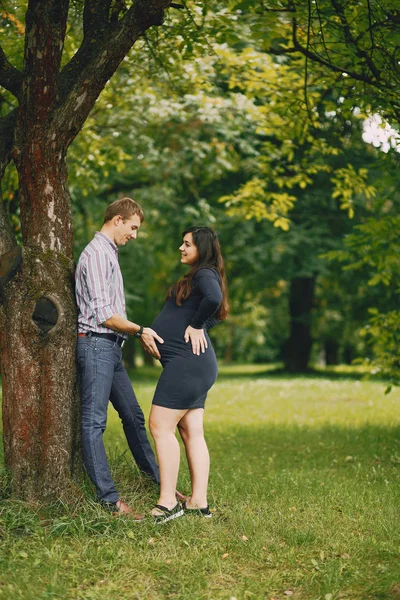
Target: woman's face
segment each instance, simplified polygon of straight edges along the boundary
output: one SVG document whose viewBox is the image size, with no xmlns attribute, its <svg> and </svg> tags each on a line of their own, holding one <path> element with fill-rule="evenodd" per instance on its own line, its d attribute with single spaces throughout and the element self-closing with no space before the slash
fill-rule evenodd
<svg viewBox="0 0 400 600">
<path fill-rule="evenodd" d="M 192 233 L 190 232 L 184 236 L 182 245 L 179 248 L 181 255 L 181 263 L 189 265 L 192 265 L 198 261 L 199 255 L 198 250 L 196 246 L 193 241 Z"/>
</svg>

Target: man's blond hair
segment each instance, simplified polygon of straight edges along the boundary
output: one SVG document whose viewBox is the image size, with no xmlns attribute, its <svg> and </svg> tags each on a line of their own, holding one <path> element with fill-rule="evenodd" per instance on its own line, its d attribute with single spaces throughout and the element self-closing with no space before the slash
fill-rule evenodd
<svg viewBox="0 0 400 600">
<path fill-rule="evenodd" d="M 116 216 L 120 215 L 124 221 L 130 219 L 133 215 L 138 215 L 142 224 L 144 219 L 144 215 L 143 210 L 139 204 L 134 200 L 128 197 L 123 197 L 111 203 L 107 208 L 105 212 L 104 221 L 103 225 L 111 220 Z"/>
</svg>

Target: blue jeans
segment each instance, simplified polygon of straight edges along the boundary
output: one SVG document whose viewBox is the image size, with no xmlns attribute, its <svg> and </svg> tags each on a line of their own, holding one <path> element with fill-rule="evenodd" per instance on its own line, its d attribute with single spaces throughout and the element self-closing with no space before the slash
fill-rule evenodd
<svg viewBox="0 0 400 600">
<path fill-rule="evenodd" d="M 81 374 L 82 402 L 82 435 L 84 464 L 89 477 L 96 486 L 98 498 L 103 502 L 116 502 L 119 498 L 112 479 L 103 442 L 103 434 L 106 428 L 108 403 L 109 399 L 120 416 L 129 447 L 140 470 L 159 484 L 159 469 L 146 432 L 144 415 L 138 403 L 127 373 L 121 361 L 122 351 L 118 344 L 104 338 L 90 337 L 78 337 L 77 358 Z"/>
</svg>

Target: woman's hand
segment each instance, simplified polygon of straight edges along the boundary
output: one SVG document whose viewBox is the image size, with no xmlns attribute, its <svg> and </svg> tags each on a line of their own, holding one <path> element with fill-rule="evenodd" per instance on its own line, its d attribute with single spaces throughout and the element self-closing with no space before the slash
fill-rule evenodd
<svg viewBox="0 0 400 600">
<path fill-rule="evenodd" d="M 190 326 L 188 326 L 185 331 L 184 338 L 186 343 L 188 343 L 190 339 L 192 346 L 192 350 L 195 355 L 200 355 L 200 350 L 203 354 L 208 346 L 204 331 L 203 329 L 196 329 Z"/>
</svg>

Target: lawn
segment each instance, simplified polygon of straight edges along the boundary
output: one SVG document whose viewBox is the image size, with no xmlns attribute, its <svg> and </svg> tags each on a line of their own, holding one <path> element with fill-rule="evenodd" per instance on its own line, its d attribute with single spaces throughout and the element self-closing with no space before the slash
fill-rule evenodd
<svg viewBox="0 0 400 600">
<path fill-rule="evenodd" d="M 150 521 L 134 523 L 107 515 L 93 502 L 35 508 L 9 499 L 2 500 L 0 518 L 0 598 L 32 600 L 52 599 L 111 600 L 282 600 L 288 598 L 310 600 L 400 599 L 400 389 L 384 396 L 385 383 L 362 380 L 361 375 L 336 372 L 304 377 L 285 377 L 261 367 L 222 367 L 220 376 L 206 403 L 206 433 L 212 460 L 209 500 L 214 512 L 211 520 L 186 517 L 158 527 Z M 155 488 L 141 478 L 131 462 L 117 415 L 110 409 L 106 440 L 113 471 L 122 495 L 138 509 L 148 512 L 157 497 Z M 137 395 L 147 416 L 156 379 L 155 371 L 142 371 L 134 376 Z M 179 486 L 182 491 L 189 491 L 187 470 L 183 466 Z"/>
</svg>

